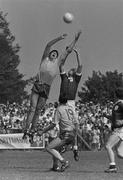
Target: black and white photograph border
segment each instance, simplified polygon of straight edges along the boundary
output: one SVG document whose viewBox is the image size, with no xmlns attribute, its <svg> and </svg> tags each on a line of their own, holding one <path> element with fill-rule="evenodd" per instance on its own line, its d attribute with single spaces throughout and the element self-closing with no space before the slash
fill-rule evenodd
<svg viewBox="0 0 123 180">
<path fill-rule="evenodd" d="M 123 78 L 123 0 L 0 0 L 0 180 L 99 180 L 119 180 L 123 179 Z"/>
</svg>

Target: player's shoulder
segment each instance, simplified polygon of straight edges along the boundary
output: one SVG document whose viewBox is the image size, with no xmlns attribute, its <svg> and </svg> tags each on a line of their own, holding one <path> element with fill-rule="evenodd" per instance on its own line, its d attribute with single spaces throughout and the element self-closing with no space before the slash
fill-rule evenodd
<svg viewBox="0 0 123 180">
<path fill-rule="evenodd" d="M 68 109 L 72 109 L 73 107 L 71 105 L 67 104 L 66 106 Z"/>
<path fill-rule="evenodd" d="M 118 105 L 122 105 L 123 104 L 123 100 L 119 100 L 115 103 Z"/>
<path fill-rule="evenodd" d="M 73 107 L 71 105 L 67 104 L 65 108 L 67 112 L 73 112 Z"/>
<path fill-rule="evenodd" d="M 60 105 L 59 105 L 56 110 L 57 113 L 61 111 L 62 110 L 62 106 Z"/>
<path fill-rule="evenodd" d="M 43 58 L 41 62 L 41 66 L 44 64 L 49 62 L 50 61 L 48 56 L 44 58 Z"/>
<path fill-rule="evenodd" d="M 68 109 L 68 105 L 67 104 L 65 105 L 59 105 L 57 109 L 59 111 L 64 111 L 67 107 Z"/>
<path fill-rule="evenodd" d="M 115 105 L 115 109 L 122 108 L 123 108 L 123 100 L 119 100 L 115 103 L 114 107 Z"/>
<path fill-rule="evenodd" d="M 63 77 L 67 77 L 67 75 L 65 71 L 61 72 L 60 71 L 60 76 Z"/>
<path fill-rule="evenodd" d="M 67 72 L 64 71 L 60 72 L 60 75 L 65 75 L 66 73 Z"/>
<path fill-rule="evenodd" d="M 64 109 L 65 106 L 61 104 L 58 106 L 58 110 Z"/>
<path fill-rule="evenodd" d="M 123 107 L 123 100 L 120 100 L 118 103 L 119 106 L 122 107 Z"/>
</svg>

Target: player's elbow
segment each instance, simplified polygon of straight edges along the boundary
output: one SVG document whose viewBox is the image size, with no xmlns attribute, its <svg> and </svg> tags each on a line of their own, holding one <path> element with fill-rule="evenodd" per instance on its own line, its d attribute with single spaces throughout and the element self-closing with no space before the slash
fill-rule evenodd
<svg viewBox="0 0 123 180">
<path fill-rule="evenodd" d="M 69 46 L 67 46 L 66 49 L 67 53 L 71 53 L 72 52 L 72 48 Z"/>
</svg>

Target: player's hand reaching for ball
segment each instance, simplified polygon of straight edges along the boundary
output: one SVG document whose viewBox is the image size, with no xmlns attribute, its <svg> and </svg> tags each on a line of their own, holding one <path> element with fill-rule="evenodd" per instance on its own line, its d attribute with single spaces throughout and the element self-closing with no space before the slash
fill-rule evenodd
<svg viewBox="0 0 123 180">
<path fill-rule="evenodd" d="M 67 35 L 66 33 L 60 36 L 62 38 L 60 39 L 65 39 Z"/>
<path fill-rule="evenodd" d="M 79 30 L 75 35 L 75 38 L 77 41 L 80 36 L 82 32 L 82 30 Z"/>
<path fill-rule="evenodd" d="M 73 51 L 76 53 L 78 53 L 78 49 L 75 47 L 74 46 Z"/>
</svg>

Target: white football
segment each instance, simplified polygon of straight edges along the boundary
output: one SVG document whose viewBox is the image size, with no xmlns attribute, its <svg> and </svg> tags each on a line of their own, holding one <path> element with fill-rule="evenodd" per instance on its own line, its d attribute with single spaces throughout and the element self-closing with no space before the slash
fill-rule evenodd
<svg viewBox="0 0 123 180">
<path fill-rule="evenodd" d="M 72 23 L 72 22 L 74 18 L 73 14 L 72 14 L 68 12 L 64 14 L 63 19 L 65 23 Z"/>
</svg>

